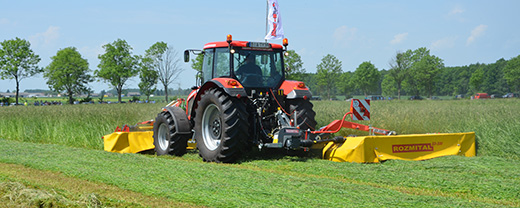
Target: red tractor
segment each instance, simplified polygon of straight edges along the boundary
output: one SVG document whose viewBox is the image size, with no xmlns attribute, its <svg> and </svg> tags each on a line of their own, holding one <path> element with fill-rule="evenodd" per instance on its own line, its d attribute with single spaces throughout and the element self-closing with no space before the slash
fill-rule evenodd
<svg viewBox="0 0 520 208">
<path fill-rule="evenodd" d="M 351 99 L 350 112 L 345 113 L 341 120 L 336 120 L 319 129 L 315 129 L 316 124 L 313 106 L 310 101 L 312 95 L 303 82 L 286 80 L 283 57 L 286 53 L 287 39 L 283 40 L 283 46 L 264 42 L 234 41 L 229 34 L 226 42 L 207 43 L 202 50 L 185 50 L 184 59 L 188 62 L 190 53 L 203 54 L 202 79 L 189 95 L 186 101 L 180 99 L 167 105 L 154 121 L 145 121 L 133 126 L 124 125 L 122 129 L 117 127 L 115 132 L 104 136 L 104 149 L 111 152 L 130 153 L 147 152 L 153 148 L 158 155 L 184 155 L 187 149 L 198 149 L 200 156 L 207 162 L 235 162 L 245 153 L 254 148 L 274 148 L 292 150 L 311 148 L 322 149 L 322 159 L 343 162 L 376 162 L 392 159 L 421 160 L 448 155 L 457 155 L 474 156 L 476 152 L 474 132 L 464 133 L 400 135 L 392 131 L 346 121 L 347 116 L 351 115 L 352 120 L 370 120 L 370 100 Z M 355 137 L 339 137 L 330 138 L 332 134 L 337 133 L 342 127 L 369 132 L 369 136 Z M 374 134 L 389 135 L 383 137 Z"/>
<path fill-rule="evenodd" d="M 316 125 L 315 116 L 312 103 L 309 101 L 312 95 L 303 82 L 287 80 L 285 78 L 284 57 L 288 43 L 287 39 L 283 39 L 283 45 L 261 42 L 234 41 L 229 34 L 226 41 L 206 43 L 203 50 L 185 50 L 183 59 L 188 63 L 190 53 L 197 54 L 202 53 L 204 57 L 202 67 L 202 79 L 189 95 L 183 107 L 180 102 L 175 106 L 165 107 L 161 113 L 155 119 L 153 135 L 156 155 L 182 155 L 186 152 L 188 141 L 192 138 L 196 141 L 200 156 L 206 161 L 215 162 L 234 162 L 253 147 L 264 148 L 283 148 L 293 150 L 311 146 L 313 142 L 304 140 L 314 140 L 316 136 L 308 136 L 305 132 L 313 131 Z"/>
</svg>

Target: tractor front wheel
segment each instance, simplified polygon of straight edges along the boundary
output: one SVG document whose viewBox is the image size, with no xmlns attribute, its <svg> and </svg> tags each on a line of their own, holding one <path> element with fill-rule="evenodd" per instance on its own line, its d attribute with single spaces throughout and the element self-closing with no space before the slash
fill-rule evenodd
<svg viewBox="0 0 520 208">
<path fill-rule="evenodd" d="M 187 139 L 186 135 L 181 134 L 176 127 L 175 122 L 175 117 L 167 111 L 163 111 L 157 115 L 154 125 L 154 134 L 153 134 L 155 149 L 157 155 L 172 155 L 181 156 L 186 153 L 187 143 Z"/>
<path fill-rule="evenodd" d="M 235 162 L 243 153 L 246 147 L 245 145 L 248 138 L 248 128 L 249 130 L 248 115 L 245 105 L 241 100 L 231 97 L 219 89 L 214 88 L 205 91 L 198 103 L 195 115 L 195 138 L 200 155 L 205 161 L 212 162 L 221 162 L 228 163 Z"/>
</svg>

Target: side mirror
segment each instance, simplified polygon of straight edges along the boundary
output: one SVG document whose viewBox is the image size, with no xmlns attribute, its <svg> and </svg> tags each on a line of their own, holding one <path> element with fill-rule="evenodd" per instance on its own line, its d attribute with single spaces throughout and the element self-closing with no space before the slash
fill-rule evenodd
<svg viewBox="0 0 520 208">
<path fill-rule="evenodd" d="M 185 50 L 184 53 L 184 62 L 189 62 L 190 61 L 189 54 L 189 50 Z"/>
</svg>

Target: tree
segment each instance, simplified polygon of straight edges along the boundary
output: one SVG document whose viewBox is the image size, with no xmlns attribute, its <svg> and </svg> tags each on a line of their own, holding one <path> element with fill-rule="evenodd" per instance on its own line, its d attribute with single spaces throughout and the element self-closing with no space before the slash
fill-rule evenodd
<svg viewBox="0 0 520 208">
<path fill-rule="evenodd" d="M 47 83 L 52 90 L 59 93 L 64 92 L 68 95 L 69 100 L 69 104 L 73 104 L 74 100 L 73 95 L 82 93 L 89 92 L 88 83 L 94 81 L 92 77 L 89 73 L 90 72 L 89 65 L 86 59 L 82 58 L 80 54 L 75 47 L 70 47 L 59 50 L 55 56 L 51 57 L 51 63 L 44 69 L 44 76 L 47 80 Z"/>
<path fill-rule="evenodd" d="M 405 80 L 408 72 L 411 66 L 411 59 L 412 51 L 410 50 L 405 51 L 407 52 L 397 52 L 396 57 L 391 60 L 390 64 L 391 68 L 389 71 L 389 76 L 393 78 L 391 79 L 396 85 L 398 99 L 400 99 L 402 86 L 403 81 Z M 393 82 L 386 81 L 388 82 L 384 84 L 392 83 Z M 390 88 L 386 88 L 387 90 Z"/>
<path fill-rule="evenodd" d="M 180 59 L 177 52 L 170 46 L 163 42 L 157 42 L 148 49 L 147 49 L 145 53 L 145 57 L 149 58 L 153 61 L 153 65 L 154 69 L 158 72 L 159 77 L 159 81 L 163 84 L 164 88 L 165 96 L 166 101 L 168 102 L 168 87 L 173 81 L 177 79 L 180 74 L 183 70 L 180 65 Z"/>
<path fill-rule="evenodd" d="M 507 82 L 512 89 L 517 92 L 520 92 L 520 55 L 516 57 L 509 60 L 507 64 L 504 69 L 504 77 L 507 81 Z"/>
<path fill-rule="evenodd" d="M 384 76 L 383 80 L 381 84 L 382 95 L 385 96 L 393 96 L 397 90 L 397 86 L 393 77 L 391 76 Z"/>
<path fill-rule="evenodd" d="M 410 92 L 417 96 L 423 91 L 431 98 L 435 85 L 435 81 L 439 73 L 444 66 L 442 59 L 435 56 L 431 55 L 429 50 L 423 47 L 417 49 L 413 51 L 411 58 L 412 64 L 407 77 L 405 79 L 406 85 Z"/>
<path fill-rule="evenodd" d="M 507 81 L 504 77 L 504 69 L 507 64 L 507 62 L 505 59 L 501 58 L 494 63 L 485 65 L 484 76 L 484 78 L 481 90 L 489 94 L 502 94 L 506 93 L 508 86 Z"/>
<path fill-rule="evenodd" d="M 381 77 L 379 72 L 377 68 L 370 62 L 364 62 L 359 65 L 359 66 L 354 73 L 354 79 L 357 87 L 363 92 L 365 97 L 367 97 L 368 93 L 370 93 L 377 90 L 379 86 L 378 85 L 379 82 Z"/>
<path fill-rule="evenodd" d="M 132 49 L 130 45 L 124 40 L 118 39 L 112 43 L 107 44 L 102 47 L 106 50 L 104 54 L 98 56 L 100 62 L 98 66 L 99 70 L 95 70 L 95 75 L 100 78 L 110 83 L 116 89 L 118 96 L 118 101 L 121 102 L 121 96 L 124 84 L 128 79 L 137 75 L 138 71 L 137 67 L 139 56 L 133 56 L 131 51 Z"/>
<path fill-rule="evenodd" d="M 149 58 L 143 58 L 141 59 L 139 75 L 141 81 L 138 85 L 141 92 L 147 97 L 146 100 L 148 101 L 151 94 L 153 94 L 156 90 L 156 86 L 158 78 L 158 73 L 153 68 L 153 61 Z"/>
<path fill-rule="evenodd" d="M 343 94 L 347 98 L 349 98 L 353 93 L 355 89 L 355 85 L 353 81 L 352 82 L 353 73 L 351 72 L 345 72 L 340 75 L 340 78 L 337 85 L 339 85 L 336 87 L 340 90 L 338 91 Z"/>
<path fill-rule="evenodd" d="M 204 59 L 204 55 L 205 54 L 201 53 L 197 55 L 196 58 L 191 60 L 192 62 L 192 63 L 191 67 L 197 71 L 196 78 L 196 82 L 198 85 L 201 79 L 202 81 L 202 68 Z"/>
<path fill-rule="evenodd" d="M 483 67 L 479 67 L 471 76 L 470 81 L 469 83 L 471 87 L 475 92 L 479 92 L 484 78 L 484 72 Z"/>
<path fill-rule="evenodd" d="M 41 59 L 30 48 L 30 43 L 23 39 L 17 38 L 10 40 L 6 40 L 0 43 L 1 46 L 0 51 L 0 77 L 3 79 L 14 79 L 16 83 L 16 95 L 15 93 L 16 100 L 16 104 L 18 104 L 19 92 L 19 87 L 21 80 L 35 75 L 42 72 L 41 68 L 37 66 L 38 63 Z"/>
<path fill-rule="evenodd" d="M 287 50 L 288 56 L 284 57 L 284 61 L 286 66 L 286 79 L 297 80 L 301 81 L 303 80 L 303 76 L 306 72 L 306 71 L 303 67 L 303 63 L 301 59 L 301 56 L 298 54 L 293 50 Z"/>
<path fill-rule="evenodd" d="M 328 54 L 322 58 L 322 62 L 317 65 L 317 72 L 316 77 L 317 81 L 317 85 L 321 90 L 326 92 L 326 97 L 330 99 L 335 92 L 336 85 L 342 72 L 342 63 L 334 55 Z"/>
</svg>

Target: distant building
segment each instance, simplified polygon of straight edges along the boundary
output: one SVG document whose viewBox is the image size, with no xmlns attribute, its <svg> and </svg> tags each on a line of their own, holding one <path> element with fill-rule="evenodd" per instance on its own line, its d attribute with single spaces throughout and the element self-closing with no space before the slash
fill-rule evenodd
<svg viewBox="0 0 520 208">
<path fill-rule="evenodd" d="M 30 98 L 45 97 L 49 97 L 44 93 L 34 93 L 20 92 L 19 95 L 20 98 Z M 14 97 L 17 95 L 14 93 L 0 93 L 0 97 Z"/>
<path fill-rule="evenodd" d="M 129 97 L 137 96 L 138 97 L 142 95 L 138 92 L 130 92 L 126 95 Z"/>
</svg>

